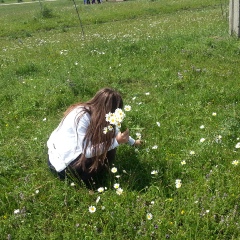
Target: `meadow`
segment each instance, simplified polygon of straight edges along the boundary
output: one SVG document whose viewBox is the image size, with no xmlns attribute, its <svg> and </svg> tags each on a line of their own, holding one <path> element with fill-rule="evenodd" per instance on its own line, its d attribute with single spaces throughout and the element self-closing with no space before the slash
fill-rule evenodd
<svg viewBox="0 0 240 240">
<path fill-rule="evenodd" d="M 0 112 L 0 239 L 16 240 L 35 239 L 129 239 L 230 240 L 240 239 L 239 185 L 240 155 L 240 96 L 239 92 L 240 80 L 240 41 L 234 36 L 230 36 L 228 30 L 228 1 L 210 0 L 141 0 L 118 2 L 105 1 L 101 4 L 84 5 L 82 0 L 76 2 L 81 22 L 72 1 L 62 0 L 51 2 L 32 2 L 24 4 L 3 5 L 14 1 L 4 0 L 0 5 Z M 130 129 L 131 136 L 135 138 L 140 135 L 145 144 L 137 148 L 122 144 L 118 149 L 114 170 L 98 178 L 91 190 L 75 179 L 61 181 L 50 172 L 47 165 L 47 140 L 60 121 L 66 108 L 73 103 L 90 99 L 97 90 L 106 86 L 114 88 L 122 93 L 125 105 L 130 105 L 132 109 L 126 113 L 125 125 Z"/>
</svg>

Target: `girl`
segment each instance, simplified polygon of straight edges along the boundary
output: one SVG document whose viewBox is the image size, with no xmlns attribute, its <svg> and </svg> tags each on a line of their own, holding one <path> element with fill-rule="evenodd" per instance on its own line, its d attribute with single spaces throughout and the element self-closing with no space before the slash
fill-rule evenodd
<svg viewBox="0 0 240 240">
<path fill-rule="evenodd" d="M 128 129 L 122 133 L 118 131 L 115 127 L 110 131 L 104 134 L 103 129 L 109 125 L 105 118 L 106 114 L 110 112 L 113 113 L 118 108 L 123 109 L 123 101 L 121 95 L 115 90 L 108 88 L 103 88 L 97 92 L 95 96 L 90 100 L 84 103 L 78 103 L 71 106 L 67 109 L 61 122 L 57 128 L 52 133 L 47 143 L 49 159 L 48 162 L 50 169 L 58 175 L 60 179 L 65 179 L 66 173 L 70 172 L 75 177 L 84 181 L 88 185 L 94 176 L 112 163 L 115 157 L 116 151 L 116 147 L 122 144 L 127 143 L 131 145 L 139 145 L 141 144 L 140 140 L 135 140 L 129 136 L 129 131 Z"/>
</svg>

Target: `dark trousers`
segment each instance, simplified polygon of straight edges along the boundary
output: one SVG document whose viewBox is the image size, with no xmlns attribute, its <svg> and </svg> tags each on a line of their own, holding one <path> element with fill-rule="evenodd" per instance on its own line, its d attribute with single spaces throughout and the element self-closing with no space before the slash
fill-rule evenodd
<svg viewBox="0 0 240 240">
<path fill-rule="evenodd" d="M 90 168 L 93 162 L 93 158 L 88 158 L 84 159 L 85 163 L 86 170 L 83 170 L 82 166 L 76 164 L 79 159 L 80 159 L 81 155 L 72 162 L 71 162 L 67 168 L 60 172 L 57 172 L 48 159 L 48 165 L 51 171 L 52 172 L 58 176 L 60 180 L 64 180 L 66 177 L 68 175 L 79 180 L 82 180 L 85 184 L 89 185 L 94 177 L 99 173 L 105 171 L 103 170 L 107 170 L 110 165 L 114 162 L 116 154 L 116 149 L 113 149 L 109 151 L 108 150 L 107 155 L 105 161 L 104 160 L 104 165 L 99 166 L 97 170 L 95 171 L 89 172 L 89 168 Z"/>
</svg>

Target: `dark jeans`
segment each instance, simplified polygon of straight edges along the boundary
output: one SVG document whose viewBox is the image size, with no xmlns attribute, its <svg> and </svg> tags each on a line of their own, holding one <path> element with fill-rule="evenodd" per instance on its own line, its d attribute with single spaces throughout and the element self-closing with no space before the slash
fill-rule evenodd
<svg viewBox="0 0 240 240">
<path fill-rule="evenodd" d="M 67 168 L 60 172 L 57 172 L 48 159 L 48 165 L 52 173 L 53 173 L 58 176 L 60 180 L 64 180 L 68 175 L 79 180 L 82 180 L 85 184 L 89 185 L 93 179 L 98 173 L 103 172 L 103 171 L 108 169 L 108 168 L 113 162 L 115 158 L 116 154 L 116 149 L 113 149 L 109 151 L 108 150 L 107 155 L 105 160 L 105 164 L 99 167 L 97 171 L 95 171 L 89 172 L 88 170 L 91 165 L 92 165 L 93 159 L 91 158 L 86 158 L 85 160 L 86 166 L 86 170 L 84 171 L 82 167 L 75 164 L 80 159 L 81 155 L 76 159 L 72 162 L 71 162 Z"/>
</svg>

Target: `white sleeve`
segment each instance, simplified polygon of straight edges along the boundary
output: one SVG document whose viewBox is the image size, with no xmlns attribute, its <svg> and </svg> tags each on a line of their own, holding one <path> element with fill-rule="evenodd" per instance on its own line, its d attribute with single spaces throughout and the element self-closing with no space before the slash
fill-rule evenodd
<svg viewBox="0 0 240 240">
<path fill-rule="evenodd" d="M 133 139 L 130 135 L 129 137 L 128 144 L 130 145 L 134 145 L 135 141 L 135 139 Z"/>
</svg>

